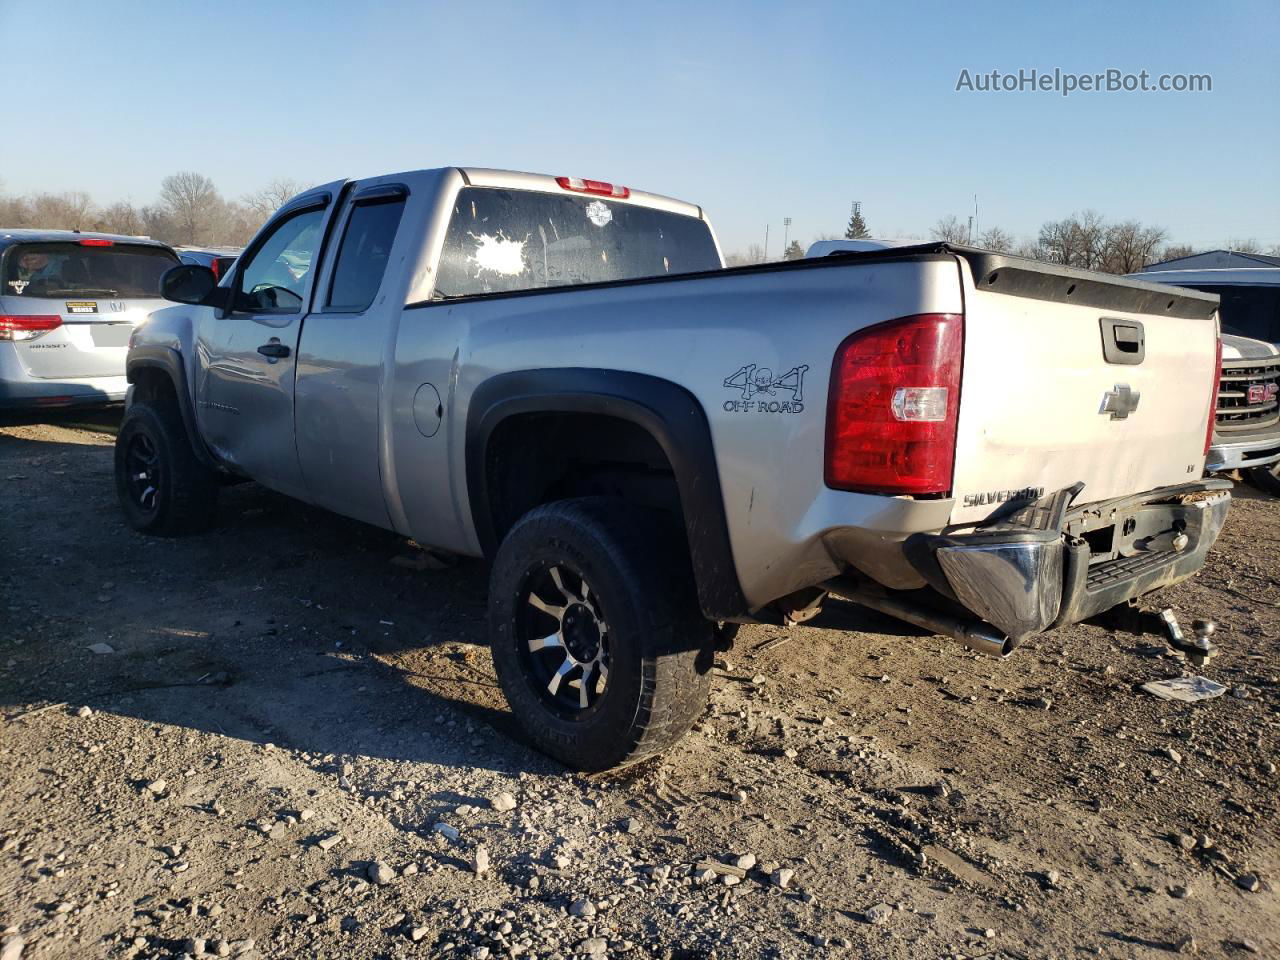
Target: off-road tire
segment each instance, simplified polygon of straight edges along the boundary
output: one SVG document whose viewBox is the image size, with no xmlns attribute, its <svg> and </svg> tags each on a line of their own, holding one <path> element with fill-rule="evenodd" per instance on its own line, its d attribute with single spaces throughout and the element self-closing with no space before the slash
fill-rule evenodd
<svg viewBox="0 0 1280 960">
<path fill-rule="evenodd" d="M 201 463 L 194 453 L 179 411 L 173 402 L 160 399 L 132 403 L 127 411 L 115 441 L 115 478 L 118 497 L 127 522 L 135 530 L 156 535 L 173 536 L 205 530 L 213 520 L 219 487 L 216 473 Z M 158 475 L 149 509 L 132 485 L 130 463 L 131 453 L 148 444 L 154 449 Z"/>
<path fill-rule="evenodd" d="M 498 550 L 491 572 L 489 603 L 491 647 L 497 675 L 512 712 L 527 738 L 539 749 L 578 771 L 599 771 L 629 765 L 666 750 L 681 738 L 706 708 L 713 657 L 713 626 L 700 612 L 684 536 L 668 514 L 636 507 L 615 498 L 593 497 L 554 502 L 535 508 L 515 523 Z M 525 653 L 517 622 L 535 576 L 556 566 L 587 583 L 608 627 L 609 660 L 607 684 L 592 708 L 572 717 L 548 703 Z"/>
<path fill-rule="evenodd" d="M 1280 497 L 1280 463 L 1269 467 L 1254 467 L 1245 471 L 1246 478 L 1256 487 L 1274 497 Z"/>
</svg>

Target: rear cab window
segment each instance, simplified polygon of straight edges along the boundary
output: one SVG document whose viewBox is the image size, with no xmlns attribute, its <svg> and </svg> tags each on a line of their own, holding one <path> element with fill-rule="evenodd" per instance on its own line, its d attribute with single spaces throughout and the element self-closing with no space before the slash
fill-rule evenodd
<svg viewBox="0 0 1280 960">
<path fill-rule="evenodd" d="M 0 293 L 6 296 L 33 298 L 57 298 L 87 296 L 127 299 L 160 299 L 160 279 L 167 270 L 180 262 L 177 256 L 166 248 L 126 242 L 102 241 L 90 238 L 85 241 L 33 242 L 17 243 L 4 250 L 0 265 Z"/>
<path fill-rule="evenodd" d="M 441 299 L 651 277 L 720 269 L 721 263 L 709 226 L 700 218 L 595 196 L 467 186 L 458 193 L 443 247 L 434 296 Z"/>
</svg>

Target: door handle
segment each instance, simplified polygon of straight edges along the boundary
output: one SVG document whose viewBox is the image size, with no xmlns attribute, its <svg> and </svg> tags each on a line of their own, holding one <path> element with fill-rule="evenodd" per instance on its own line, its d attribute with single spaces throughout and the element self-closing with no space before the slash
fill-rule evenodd
<svg viewBox="0 0 1280 960">
<path fill-rule="evenodd" d="M 281 359 L 290 356 L 291 350 L 287 345 L 280 343 L 277 339 L 258 347 L 257 352 L 266 357 L 273 359 Z"/>
</svg>

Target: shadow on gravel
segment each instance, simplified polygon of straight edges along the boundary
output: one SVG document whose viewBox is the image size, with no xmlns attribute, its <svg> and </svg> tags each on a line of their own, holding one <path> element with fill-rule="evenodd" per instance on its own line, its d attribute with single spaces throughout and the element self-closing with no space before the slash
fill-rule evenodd
<svg viewBox="0 0 1280 960">
<path fill-rule="evenodd" d="M 317 754 L 317 766 L 365 756 L 514 773 L 563 769 L 523 745 L 488 663 L 486 620 L 487 569 L 473 560 L 434 572 L 416 568 L 423 552 L 398 535 L 330 514 L 247 483 L 223 489 L 217 525 L 208 533 L 180 539 L 151 538 L 126 529 L 114 501 L 110 447 L 8 436 L 0 437 L 0 477 L 24 476 L 40 495 L 0 505 L 5 548 L 0 567 L 0 616 L 16 642 L 2 651 L 16 663 L 0 680 L 0 708 L 9 719 L 49 702 L 113 713 Z M 19 591 L 22 570 L 55 570 L 37 592 Z M 93 644 L 107 644 L 111 653 L 90 653 Z"/>
<path fill-rule="evenodd" d="M 123 418 L 124 404 L 111 404 L 100 407 L 69 408 L 62 410 L 0 411 L 0 427 L 45 425 L 84 430 L 115 435 Z"/>
<path fill-rule="evenodd" d="M 184 539 L 153 538 L 127 530 L 118 512 L 112 481 L 112 446 L 0 435 L 0 477 L 21 476 L 37 496 L 0 503 L 0 523 L 17 550 L 0 559 L 0 574 L 10 586 L 23 581 L 22 571 L 57 569 L 37 590 L 8 605 L 23 643 L 14 648 L 25 663 L 0 682 L 0 705 L 9 717 L 32 704 L 60 702 L 317 754 L 321 759 L 375 757 L 508 772 L 561 770 L 558 765 L 526 747 L 494 679 L 487 651 L 487 570 L 482 562 L 463 561 L 439 571 L 422 569 L 429 557 L 399 535 L 343 518 L 246 483 L 222 489 L 218 521 L 210 532 Z M 922 634 L 911 626 L 849 604 L 831 604 L 810 626 L 902 636 Z M 92 411 L 100 430 L 113 426 L 109 411 Z M 111 653 L 89 653 L 94 644 L 107 644 Z"/>
</svg>

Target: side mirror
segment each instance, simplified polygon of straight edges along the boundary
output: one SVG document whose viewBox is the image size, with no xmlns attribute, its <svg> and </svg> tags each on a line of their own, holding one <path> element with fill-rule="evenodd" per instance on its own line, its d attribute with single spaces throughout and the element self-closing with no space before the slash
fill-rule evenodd
<svg viewBox="0 0 1280 960">
<path fill-rule="evenodd" d="M 218 280 L 212 270 L 202 265 L 182 264 L 166 270 L 161 279 L 161 295 L 166 299 L 180 303 L 195 305 L 213 305 L 214 294 L 217 289 Z"/>
</svg>

